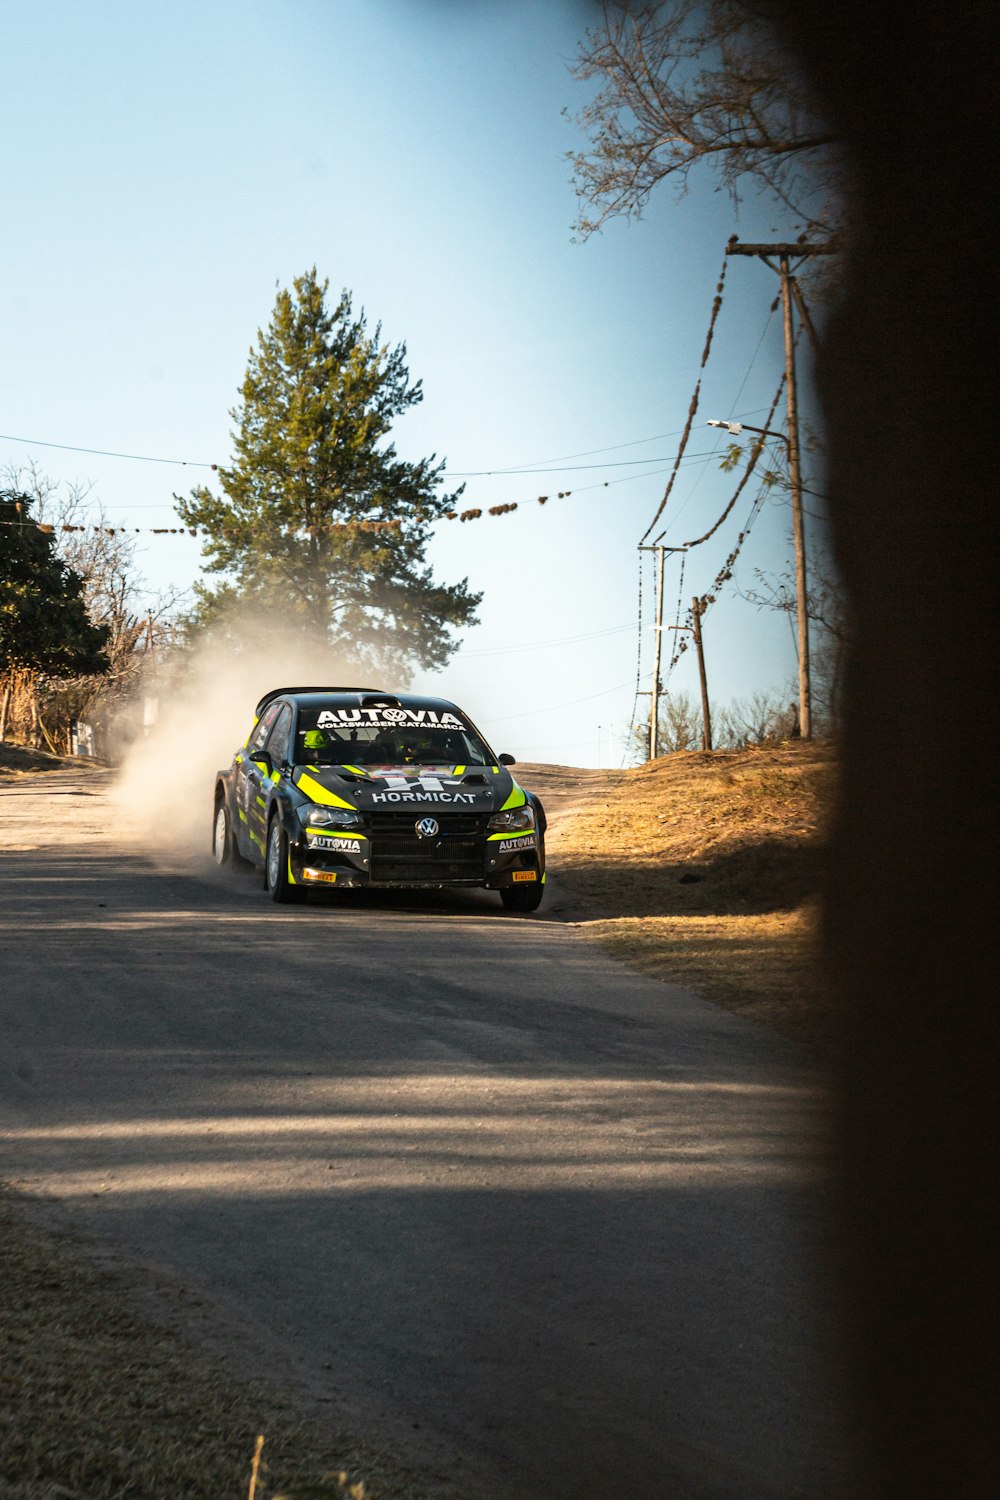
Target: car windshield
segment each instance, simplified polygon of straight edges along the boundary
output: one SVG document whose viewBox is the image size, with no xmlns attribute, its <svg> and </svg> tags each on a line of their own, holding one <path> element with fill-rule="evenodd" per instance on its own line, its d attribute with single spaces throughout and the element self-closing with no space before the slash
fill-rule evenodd
<svg viewBox="0 0 1000 1500">
<path fill-rule="evenodd" d="M 352 767 L 393 766 L 412 764 L 427 766 L 492 765 L 494 757 L 475 731 L 450 711 L 383 708 L 361 710 L 332 704 L 301 707 L 296 738 L 295 763 Z"/>
</svg>

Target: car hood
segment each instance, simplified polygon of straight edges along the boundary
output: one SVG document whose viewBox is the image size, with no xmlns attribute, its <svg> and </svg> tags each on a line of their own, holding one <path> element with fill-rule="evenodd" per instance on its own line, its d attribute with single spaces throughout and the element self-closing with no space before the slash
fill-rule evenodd
<svg viewBox="0 0 1000 1500">
<path fill-rule="evenodd" d="M 345 806 L 364 812 L 372 812 L 426 808 L 452 808 L 468 812 L 493 812 L 523 805 L 526 798 L 505 766 L 462 766 L 418 765 L 351 767 L 325 767 L 308 764 L 294 767 L 292 779 L 302 793 L 316 803 Z"/>
</svg>

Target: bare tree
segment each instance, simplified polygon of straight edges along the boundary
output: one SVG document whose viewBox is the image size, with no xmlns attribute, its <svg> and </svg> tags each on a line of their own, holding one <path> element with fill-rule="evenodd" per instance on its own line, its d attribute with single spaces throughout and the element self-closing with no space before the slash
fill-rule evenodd
<svg viewBox="0 0 1000 1500">
<path fill-rule="evenodd" d="M 797 706 L 793 701 L 794 689 L 783 694 L 759 691 L 744 698 L 734 698 L 717 714 L 713 714 L 713 722 L 716 728 L 716 741 L 719 748 L 740 750 L 755 746 L 775 745 L 796 737 L 798 730 Z"/>
<path fill-rule="evenodd" d="M 789 210 L 802 230 L 829 233 L 837 225 L 840 169 L 835 139 L 780 41 L 751 0 L 663 0 L 634 6 L 624 0 L 606 0 L 602 24 L 587 34 L 572 74 L 579 80 L 599 82 L 598 92 L 576 118 L 591 140 L 589 151 L 569 154 L 582 207 L 576 228 L 585 237 L 614 217 L 640 218 L 653 188 L 670 176 L 683 194 L 692 168 L 704 163 L 714 167 L 736 203 L 747 189 L 765 190 Z"/>
<path fill-rule="evenodd" d="M 810 563 L 810 585 L 807 604 L 809 619 L 815 628 L 811 652 L 811 670 L 814 707 L 821 731 L 830 732 L 839 724 L 844 665 L 852 633 L 851 621 L 843 588 L 826 555 L 818 554 Z M 756 587 L 739 590 L 740 596 L 759 609 L 775 610 L 794 620 L 796 605 L 794 573 L 791 569 L 776 575 L 756 569 Z"/>
<path fill-rule="evenodd" d="M 697 749 L 701 746 L 702 726 L 701 708 L 687 691 L 661 695 L 659 702 L 658 740 L 660 753 L 665 754 Z M 646 722 L 633 726 L 629 750 L 637 762 L 646 762 L 650 742 L 648 716 Z M 715 714 L 714 704 L 711 711 Z"/>
<path fill-rule="evenodd" d="M 96 718 L 103 728 L 120 718 L 127 705 L 136 701 L 157 654 L 172 644 L 176 631 L 174 618 L 181 596 L 177 590 L 147 597 L 135 560 L 135 534 L 111 522 L 99 502 L 94 506 L 90 485 L 52 481 L 33 461 L 25 465 L 8 465 L 0 476 L 6 486 L 31 496 L 36 520 L 55 529 L 57 555 L 83 579 L 82 595 L 91 622 L 107 627 L 109 634 L 104 650 L 110 664 L 104 673 L 42 683 L 39 703 L 32 705 L 33 718 L 51 750 L 68 750 L 72 720 Z"/>
</svg>

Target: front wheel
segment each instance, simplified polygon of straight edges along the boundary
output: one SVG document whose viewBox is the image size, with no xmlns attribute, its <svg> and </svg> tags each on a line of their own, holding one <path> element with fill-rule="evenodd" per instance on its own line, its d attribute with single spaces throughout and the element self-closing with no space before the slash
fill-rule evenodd
<svg viewBox="0 0 1000 1500">
<path fill-rule="evenodd" d="M 302 888 L 292 884 L 289 877 L 289 858 L 287 837 L 278 817 L 274 817 L 269 827 L 265 864 L 265 886 L 273 901 L 280 903 L 300 902 L 305 894 Z"/>
<path fill-rule="evenodd" d="M 537 910 L 541 903 L 545 889 L 540 880 L 534 883 L 502 888 L 499 893 L 505 909 L 517 912 L 531 912 Z"/>
<path fill-rule="evenodd" d="M 229 812 L 225 797 L 221 797 L 216 804 L 213 827 L 212 852 L 215 863 L 220 867 L 234 863 L 234 843 L 230 823 Z"/>
</svg>

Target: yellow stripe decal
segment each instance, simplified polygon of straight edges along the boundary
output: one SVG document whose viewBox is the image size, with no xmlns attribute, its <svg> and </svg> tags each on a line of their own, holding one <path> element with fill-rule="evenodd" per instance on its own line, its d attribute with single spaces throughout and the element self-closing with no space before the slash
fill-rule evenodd
<svg viewBox="0 0 1000 1500">
<path fill-rule="evenodd" d="M 296 784 L 302 792 L 317 804 L 340 807 L 356 811 L 354 805 L 329 791 L 304 771 L 299 771 Z"/>
<path fill-rule="evenodd" d="M 352 830 L 335 829 L 330 827 L 321 827 L 307 826 L 305 830 L 307 834 L 338 838 L 363 840 L 367 842 L 367 836 Z"/>
<path fill-rule="evenodd" d="M 532 827 L 521 830 L 509 830 L 489 835 L 487 841 L 498 841 L 516 839 L 529 838 L 534 839 L 535 831 Z"/>
<path fill-rule="evenodd" d="M 502 806 L 501 811 L 505 811 L 523 806 L 526 802 L 525 792 L 514 783 L 512 791 Z"/>
<path fill-rule="evenodd" d="M 343 768 L 363 777 L 367 777 L 367 771 L 362 768 L 350 765 L 345 765 Z"/>
</svg>

